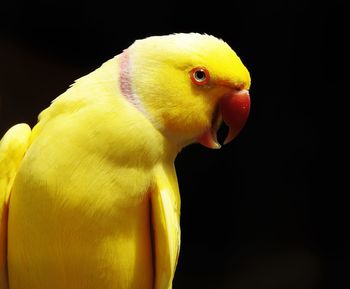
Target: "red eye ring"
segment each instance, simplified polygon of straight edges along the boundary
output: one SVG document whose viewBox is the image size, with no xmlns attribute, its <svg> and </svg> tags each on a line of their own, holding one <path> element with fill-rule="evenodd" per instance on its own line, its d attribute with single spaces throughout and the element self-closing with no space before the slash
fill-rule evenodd
<svg viewBox="0 0 350 289">
<path fill-rule="evenodd" d="M 190 72 L 190 76 L 192 83 L 193 83 L 200 86 L 207 85 L 210 80 L 210 76 L 209 72 L 206 68 L 202 67 L 195 67 L 197 68 L 193 68 Z"/>
</svg>

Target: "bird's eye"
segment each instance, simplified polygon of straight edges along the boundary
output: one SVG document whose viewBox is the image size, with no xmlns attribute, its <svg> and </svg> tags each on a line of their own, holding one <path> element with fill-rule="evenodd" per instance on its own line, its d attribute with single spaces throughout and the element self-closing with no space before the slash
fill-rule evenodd
<svg viewBox="0 0 350 289">
<path fill-rule="evenodd" d="M 202 67 L 195 67 L 197 68 L 193 68 L 190 72 L 191 81 L 195 84 L 198 85 L 204 85 L 208 83 L 210 79 L 209 71 L 206 68 Z"/>
</svg>

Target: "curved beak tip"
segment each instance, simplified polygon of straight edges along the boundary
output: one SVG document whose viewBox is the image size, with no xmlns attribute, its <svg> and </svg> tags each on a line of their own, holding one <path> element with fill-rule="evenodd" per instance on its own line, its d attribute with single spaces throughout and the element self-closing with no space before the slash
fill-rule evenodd
<svg viewBox="0 0 350 289">
<path fill-rule="evenodd" d="M 220 101 L 219 107 L 223 120 L 229 128 L 229 131 L 224 142 L 224 146 L 230 142 L 237 136 L 244 126 L 248 118 L 250 110 L 250 98 L 248 90 L 241 90 L 239 91 L 234 91 L 225 95 Z M 216 149 L 222 148 L 220 144 L 217 140 L 216 129 L 210 128 L 196 140 L 199 142 L 199 143 L 209 148 Z"/>
<path fill-rule="evenodd" d="M 230 93 L 224 96 L 220 102 L 220 108 L 222 115 L 223 121 L 227 124 L 229 128 L 229 132 L 224 142 L 226 144 L 233 140 L 237 136 L 244 126 L 247 121 L 249 115 L 250 109 L 250 98 L 248 90 L 242 90 Z"/>
</svg>

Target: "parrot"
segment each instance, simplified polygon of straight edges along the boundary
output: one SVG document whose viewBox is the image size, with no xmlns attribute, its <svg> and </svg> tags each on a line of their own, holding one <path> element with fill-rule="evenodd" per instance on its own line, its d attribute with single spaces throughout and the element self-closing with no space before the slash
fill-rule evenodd
<svg viewBox="0 0 350 289">
<path fill-rule="evenodd" d="M 179 256 L 180 244 L 180 195 L 174 162 L 177 155 L 184 147 L 196 143 L 212 149 L 221 148 L 216 136 L 222 123 L 228 125 L 228 133 L 223 144 L 227 144 L 237 136 L 247 121 L 250 109 L 250 74 L 242 61 L 226 41 L 211 35 L 192 32 L 147 37 L 135 41 L 127 48 L 92 72 L 78 79 L 63 93 L 54 99 L 48 107 L 41 112 L 33 128 L 24 123 L 16 124 L 5 133 L 0 142 L 0 289 L 140 289 L 171 289 Z"/>
</svg>

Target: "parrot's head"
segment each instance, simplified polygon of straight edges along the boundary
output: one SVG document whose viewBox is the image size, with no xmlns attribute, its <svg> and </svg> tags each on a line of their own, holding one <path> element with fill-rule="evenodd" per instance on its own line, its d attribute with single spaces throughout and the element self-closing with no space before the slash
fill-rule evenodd
<svg viewBox="0 0 350 289">
<path fill-rule="evenodd" d="M 212 36 L 193 33 L 187 34 L 174 34 L 166 36 L 156 36 L 137 41 L 121 54 L 121 69 L 120 84 L 122 92 L 126 98 L 144 114 L 163 135 L 180 147 L 190 143 L 198 142 L 210 148 L 220 148 L 216 135 L 222 120 L 229 126 L 229 132 L 224 143 L 231 141 L 238 133 L 244 125 L 248 117 L 250 106 L 250 100 L 248 90 L 250 86 L 250 76 L 248 71 L 236 54 L 227 43 Z"/>
</svg>

